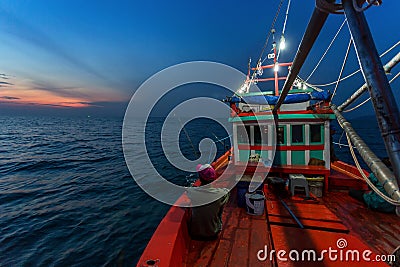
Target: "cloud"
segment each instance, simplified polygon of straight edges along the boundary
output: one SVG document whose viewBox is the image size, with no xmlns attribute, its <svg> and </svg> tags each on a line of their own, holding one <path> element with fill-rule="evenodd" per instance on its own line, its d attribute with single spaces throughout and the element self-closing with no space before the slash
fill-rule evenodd
<svg viewBox="0 0 400 267">
<path fill-rule="evenodd" d="M 104 80 L 109 81 L 106 77 L 97 71 L 89 65 L 79 59 L 75 56 L 68 52 L 68 51 L 46 34 L 38 29 L 27 23 L 13 14 L 12 14 L 0 7 L 0 22 L 7 25 L 7 33 L 13 35 L 18 38 L 24 42 L 29 42 L 29 43 L 63 59 L 70 64 L 75 67 L 77 67 L 95 76 Z M 0 78 L 2 75 L 0 73 Z"/>
<path fill-rule="evenodd" d="M 90 97 L 89 95 L 82 92 L 82 88 L 80 87 L 66 86 L 59 86 L 46 82 L 40 82 L 34 81 L 31 88 L 35 90 L 47 91 L 52 93 L 55 95 L 62 97 L 73 97 L 82 98 L 86 99 Z"/>
<path fill-rule="evenodd" d="M 0 85 L 15 85 L 13 84 L 8 82 L 0 81 Z"/>
<path fill-rule="evenodd" d="M 13 100 L 18 100 L 22 98 L 10 96 L 0 96 L 0 99 Z"/>
<path fill-rule="evenodd" d="M 83 105 L 87 107 L 89 106 L 96 107 L 100 107 L 102 106 L 98 105 L 94 102 L 78 101 L 69 101 L 67 102 L 61 102 L 60 104 L 68 105 L 75 104 L 79 104 Z"/>
<path fill-rule="evenodd" d="M 0 73 L 0 78 L 5 79 L 9 79 L 11 76 L 7 74 L 3 73 Z"/>
</svg>

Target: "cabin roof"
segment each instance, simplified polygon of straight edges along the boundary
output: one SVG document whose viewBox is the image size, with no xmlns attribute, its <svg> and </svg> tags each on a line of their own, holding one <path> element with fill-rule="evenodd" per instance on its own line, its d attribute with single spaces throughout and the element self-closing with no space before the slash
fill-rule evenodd
<svg viewBox="0 0 400 267">
<path fill-rule="evenodd" d="M 308 114 L 296 113 L 288 113 L 286 114 L 278 114 L 278 119 L 280 120 L 293 119 L 300 120 L 304 119 L 308 120 L 310 119 L 327 120 L 331 120 L 336 118 L 334 114 L 328 114 L 312 113 Z M 257 114 L 249 113 L 249 115 L 247 116 L 237 116 L 229 118 L 230 123 L 231 122 L 248 121 L 263 120 L 273 120 L 273 115 L 271 114 Z"/>
</svg>

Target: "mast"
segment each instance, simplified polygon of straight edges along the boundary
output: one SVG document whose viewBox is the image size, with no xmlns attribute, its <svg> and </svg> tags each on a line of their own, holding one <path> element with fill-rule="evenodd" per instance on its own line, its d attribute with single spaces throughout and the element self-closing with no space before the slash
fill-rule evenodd
<svg viewBox="0 0 400 267">
<path fill-rule="evenodd" d="M 400 115 L 399 110 L 384 69 L 381 62 L 365 17 L 363 12 L 357 12 L 354 8 L 352 0 L 343 0 L 342 3 L 352 38 L 354 42 L 359 63 L 370 94 L 373 105 L 380 130 L 385 144 L 386 150 L 392 164 L 395 177 L 397 178 L 397 183 L 400 184 Z"/>
<path fill-rule="evenodd" d="M 276 42 L 273 43 L 274 62 L 274 69 L 273 67 L 274 73 L 274 82 L 275 92 L 275 96 L 277 96 L 279 95 L 279 91 L 278 74 L 278 69 L 279 67 L 277 61 L 277 55 Z"/>
</svg>

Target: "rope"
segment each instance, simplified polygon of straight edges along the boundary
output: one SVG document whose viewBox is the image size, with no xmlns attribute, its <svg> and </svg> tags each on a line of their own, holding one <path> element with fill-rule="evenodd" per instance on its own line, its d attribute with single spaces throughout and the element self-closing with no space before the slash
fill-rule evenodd
<svg viewBox="0 0 400 267">
<path fill-rule="evenodd" d="M 399 41 L 383 53 L 379 56 L 382 57 L 384 56 L 400 44 L 400 41 Z"/>
<path fill-rule="evenodd" d="M 210 151 L 208 159 L 208 163 L 211 164 L 211 158 L 213 149 L 213 145 L 211 142 L 210 147 Z"/>
<path fill-rule="evenodd" d="M 197 158 L 198 156 L 197 150 L 196 150 L 192 141 L 190 137 L 183 124 L 182 123 L 181 119 L 178 116 L 178 119 L 185 134 L 187 138 L 190 143 L 194 153 Z M 175 117 L 175 114 L 174 115 Z"/>
<path fill-rule="evenodd" d="M 263 61 L 262 58 L 268 43 L 270 37 L 272 32 L 275 32 L 274 29 L 275 24 L 278 17 L 280 13 L 281 8 L 284 0 L 281 0 L 278 7 L 277 11 L 273 20 L 271 26 L 264 44 L 260 54 L 259 58 L 257 62 L 257 66 L 259 65 L 261 66 L 267 58 L 266 56 Z M 249 89 L 251 85 L 253 82 L 254 84 L 254 79 L 256 78 L 257 72 L 257 68 L 252 74 L 249 83 Z"/>
<path fill-rule="evenodd" d="M 342 131 L 342 133 L 340 137 L 338 142 L 341 143 L 342 138 L 345 132 L 346 131 Z M 340 148 L 341 148 L 341 147 L 340 146 Z"/>
<path fill-rule="evenodd" d="M 285 18 L 282 31 L 281 36 L 281 38 L 284 38 L 284 34 L 286 29 L 286 25 L 288 17 L 289 10 L 290 8 L 291 0 L 288 0 L 288 4 L 285 15 Z M 278 60 L 280 55 L 281 49 L 280 45 L 279 48 L 277 56 L 277 62 Z"/>
<path fill-rule="evenodd" d="M 343 112 L 349 112 L 354 110 L 360 107 L 366 103 L 372 98 L 370 96 L 369 98 L 363 101 L 363 102 L 352 108 L 341 111 Z M 400 76 L 400 72 L 399 72 L 388 82 L 391 83 L 397 78 Z"/>
<path fill-rule="evenodd" d="M 342 111 L 342 112 L 346 112 L 344 113 L 352 111 L 360 107 L 369 101 L 371 99 L 369 96 L 369 98 L 363 101 L 363 102 L 356 106 L 352 108 Z"/>
<path fill-rule="evenodd" d="M 292 0 L 289 0 L 288 3 L 287 9 L 285 14 L 285 18 L 282 32 L 282 35 L 284 35 L 286 27 L 287 20 L 290 7 L 291 1 Z"/>
<path fill-rule="evenodd" d="M 316 91 L 321 92 L 325 90 L 316 87 L 310 84 L 305 81 L 299 76 L 298 75 L 296 79 L 297 81 L 297 83 L 303 83 L 305 84 L 312 89 Z M 296 84 L 296 81 L 295 82 L 294 84 Z"/>
<path fill-rule="evenodd" d="M 338 145 L 340 146 L 338 147 L 342 147 L 343 146 L 348 147 L 349 145 L 344 144 L 336 142 L 332 142 L 333 144 Z"/>
<path fill-rule="evenodd" d="M 218 140 L 213 141 L 215 145 L 218 142 L 222 144 L 223 145 L 225 144 L 222 141 L 227 139 L 231 137 L 231 135 L 229 135 L 226 137 L 219 139 L 218 138 L 213 132 L 211 132 L 215 137 Z M 210 151 L 208 161 L 211 165 L 211 156 L 213 149 L 212 150 L 213 144 L 211 144 L 210 147 Z M 225 150 L 225 147 L 224 148 Z"/>
<path fill-rule="evenodd" d="M 280 10 L 284 0 L 281 0 L 279 4 L 278 8 L 272 23 L 268 34 L 265 42 L 259 57 L 258 61 L 261 61 L 264 52 L 268 43 L 270 36 L 275 24 L 280 12 Z M 264 59 L 262 62 L 263 62 L 266 60 Z"/>
<path fill-rule="evenodd" d="M 343 61 L 342 65 L 337 82 L 335 86 L 333 94 L 330 101 L 331 103 L 333 99 L 336 94 L 337 89 L 343 72 L 345 66 L 347 61 L 348 56 L 351 46 L 352 42 L 352 38 L 350 37 L 349 43 L 347 49 L 344 60 Z"/>
<path fill-rule="evenodd" d="M 337 37 L 344 25 L 347 20 L 345 18 L 343 22 L 344 23 L 342 23 L 332 40 L 317 64 L 313 70 L 306 79 L 305 82 L 307 82 L 314 73 L 319 66 L 322 61 L 331 47 Z"/>
<path fill-rule="evenodd" d="M 400 201 L 397 201 L 392 199 L 384 194 L 378 189 L 376 187 L 369 179 L 365 174 L 360 165 L 358 160 L 356 156 L 349 137 L 346 132 L 346 137 L 348 142 L 350 151 L 357 168 L 364 179 L 373 191 L 383 199 L 389 203 L 393 205 L 400 206 Z"/>
<path fill-rule="evenodd" d="M 399 41 L 391 47 L 379 56 L 382 57 L 388 53 L 400 44 L 400 41 Z M 345 80 L 351 77 L 361 71 L 361 69 L 359 69 L 344 77 L 339 81 L 341 81 Z M 314 85 L 313 86 L 319 87 L 323 87 L 332 85 L 336 83 L 338 81 L 334 81 L 329 83 L 324 84 L 320 84 Z"/>
<path fill-rule="evenodd" d="M 357 70 L 350 74 L 344 77 L 339 81 L 341 81 L 345 80 L 353 76 L 362 70 L 360 69 Z M 323 84 L 313 85 L 319 87 L 324 87 L 332 85 L 336 83 L 338 81 L 334 81 L 329 83 Z"/>
</svg>

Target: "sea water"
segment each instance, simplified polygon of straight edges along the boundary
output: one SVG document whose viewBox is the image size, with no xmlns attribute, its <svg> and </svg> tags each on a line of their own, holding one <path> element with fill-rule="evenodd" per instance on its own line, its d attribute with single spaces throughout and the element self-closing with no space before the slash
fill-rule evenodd
<svg viewBox="0 0 400 267">
<path fill-rule="evenodd" d="M 142 252 L 157 226 L 169 207 L 155 200 L 142 191 L 132 178 L 125 163 L 122 147 L 122 118 L 111 118 L 25 117 L 0 116 L 0 266 L 131 266 L 136 264 Z M 159 136 L 163 118 L 153 118 L 148 121 L 146 134 L 148 151 L 157 170 L 175 184 L 187 185 L 191 173 L 180 171 L 171 165 L 163 154 Z M 223 128 L 211 123 L 210 120 L 197 120 L 185 126 L 192 142 L 187 141 L 187 135 L 181 132 L 180 137 L 180 149 L 185 156 L 190 159 L 196 158 L 193 146 L 197 149 L 199 140 L 206 137 L 214 140 L 228 136 Z M 365 140 L 379 156 L 384 156 L 385 152 L 376 125 L 366 124 L 362 120 L 352 122 Z M 335 147 L 339 158 L 352 163 L 347 147 Z M 230 144 L 218 142 L 216 157 L 222 155 Z M 334 138 L 336 142 L 340 140 L 341 132 L 338 128 Z M 143 165 L 143 174 L 146 175 L 147 167 Z M 144 155 L 132 155 L 139 160 Z M 345 143 L 344 135 L 340 142 Z M 369 122 L 375 119 L 369 118 Z"/>
</svg>

